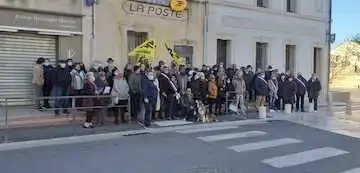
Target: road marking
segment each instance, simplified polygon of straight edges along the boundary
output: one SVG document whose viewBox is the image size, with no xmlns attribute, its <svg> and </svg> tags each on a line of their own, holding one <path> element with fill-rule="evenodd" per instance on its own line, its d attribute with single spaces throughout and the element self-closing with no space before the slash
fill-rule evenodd
<svg viewBox="0 0 360 173">
<path fill-rule="evenodd" d="M 360 168 L 357 168 L 343 172 L 341 173 L 360 173 Z"/>
<path fill-rule="evenodd" d="M 283 156 L 266 159 L 261 162 L 264 163 L 274 167 L 279 168 L 289 167 L 316 161 L 323 159 L 329 158 L 341 155 L 348 154 L 349 152 L 330 147 L 322 147 L 324 148 L 320 148 L 306 151 L 292 154 Z"/>
<path fill-rule="evenodd" d="M 153 123 L 161 127 L 166 127 L 170 126 L 183 125 L 191 124 L 194 122 L 191 122 L 183 120 L 170 120 L 166 121 L 157 121 Z"/>
<path fill-rule="evenodd" d="M 196 138 L 206 142 L 211 142 L 216 141 L 227 140 L 239 138 L 243 138 L 259 136 L 265 135 L 267 134 L 266 132 L 258 131 L 249 131 L 245 132 L 232 133 L 216 135 L 210 136 L 200 137 Z"/>
<path fill-rule="evenodd" d="M 228 147 L 228 148 L 237 152 L 242 152 L 258 150 L 269 148 L 273 148 L 276 147 L 281 146 L 298 143 L 301 143 L 302 141 L 296 139 L 290 138 L 282 138 L 284 139 L 271 140 L 258 142 L 250 143 Z"/>
<path fill-rule="evenodd" d="M 223 130 L 235 129 L 239 127 L 236 126 L 229 126 L 225 127 L 214 127 L 202 128 L 198 128 L 190 129 L 180 130 L 176 131 L 177 133 L 184 134 L 196 133 L 203 132 L 218 131 Z"/>
</svg>

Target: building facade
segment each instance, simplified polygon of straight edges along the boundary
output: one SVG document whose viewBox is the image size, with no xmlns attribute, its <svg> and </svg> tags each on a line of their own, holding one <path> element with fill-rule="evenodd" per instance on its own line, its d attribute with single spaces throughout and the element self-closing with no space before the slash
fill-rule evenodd
<svg viewBox="0 0 360 173">
<path fill-rule="evenodd" d="M 128 53 L 137 46 L 148 39 L 155 39 L 157 43 L 156 52 L 157 60 L 171 61 L 170 56 L 165 47 L 165 43 L 170 47 L 175 49 L 177 53 L 186 58 L 188 63 L 198 65 L 203 64 L 203 32 L 204 10 L 203 3 L 196 0 L 187 1 L 187 9 L 182 12 L 175 12 L 170 9 L 170 0 L 163 0 L 159 1 L 149 0 L 105 0 L 96 5 L 94 12 L 94 19 L 91 18 L 93 10 L 90 7 L 85 9 L 84 30 L 84 60 L 86 64 L 96 60 L 105 62 L 108 57 L 112 57 L 117 65 L 121 67 L 125 65 L 129 60 Z M 94 20 L 94 25 L 95 37 L 93 41 L 91 40 L 92 26 Z"/>
<path fill-rule="evenodd" d="M 296 72 L 301 72 L 306 78 L 310 77 L 312 73 L 317 73 L 324 87 L 324 94 L 327 91 L 329 50 L 327 36 L 329 32 L 330 0 L 230 0 L 226 1 L 220 0 L 212 0 L 207 3 L 207 19 L 205 24 L 207 29 L 205 41 L 205 58 L 206 64 L 214 64 L 220 62 L 224 62 L 225 64 L 250 65 L 254 67 L 264 69 L 270 64 L 281 72 L 289 71 Z"/>
<path fill-rule="evenodd" d="M 83 4 L 82 1 L 72 0 L 0 0 L 0 92 L 0 97 L 16 96 L 25 97 L 33 94 L 31 83 L 32 77 L 32 68 L 37 58 L 42 57 L 50 59 L 54 64 L 57 59 L 64 59 L 71 58 L 81 62 L 82 56 L 82 8 Z M 25 102 L 19 101 L 19 105 Z"/>
</svg>

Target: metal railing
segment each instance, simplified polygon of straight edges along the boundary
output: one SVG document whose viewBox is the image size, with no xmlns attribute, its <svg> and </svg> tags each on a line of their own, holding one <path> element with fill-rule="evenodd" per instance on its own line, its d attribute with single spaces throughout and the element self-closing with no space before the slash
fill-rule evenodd
<svg viewBox="0 0 360 173">
<path fill-rule="evenodd" d="M 4 134 L 3 139 L 4 137 L 4 142 L 8 142 L 9 135 L 8 134 L 8 130 L 13 128 L 9 126 L 9 122 L 13 119 L 20 118 L 18 117 L 12 117 L 10 110 L 13 107 L 11 103 L 19 103 L 19 101 L 28 100 L 32 102 L 47 100 L 52 104 L 51 108 L 45 108 L 41 109 L 41 112 L 47 113 L 53 111 L 55 116 L 55 111 L 65 110 L 74 112 L 66 116 L 71 119 L 70 122 L 76 122 L 76 116 L 79 116 L 79 113 L 73 111 L 83 110 L 81 111 L 98 110 L 105 110 L 111 108 L 127 108 L 127 112 L 131 115 L 130 102 L 130 97 L 126 100 L 129 102 L 125 105 L 112 104 L 112 100 L 118 97 L 115 96 L 105 95 L 97 95 L 95 96 L 61 96 L 39 97 L 12 97 L 0 98 L 0 108 L 2 111 L 3 118 L 0 126 L 0 130 L 2 130 Z M 86 107 L 81 104 L 83 99 L 93 99 L 95 105 Z M 28 111 L 37 109 L 36 108 L 33 103 L 33 106 L 21 106 L 21 110 L 28 110 Z M 60 100 L 64 102 L 63 106 L 56 107 L 55 102 Z M 77 102 L 78 98 L 82 101 Z M 57 116 L 63 118 L 65 116 Z M 99 116 L 105 116 L 104 114 Z M 41 114 L 40 112 L 36 113 Z M 80 105 L 76 104 L 79 103 Z"/>
</svg>

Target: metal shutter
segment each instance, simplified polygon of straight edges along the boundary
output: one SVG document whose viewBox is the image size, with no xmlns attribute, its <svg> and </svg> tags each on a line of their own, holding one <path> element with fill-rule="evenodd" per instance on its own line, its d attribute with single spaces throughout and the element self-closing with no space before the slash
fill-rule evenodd
<svg viewBox="0 0 360 173">
<path fill-rule="evenodd" d="M 14 33 L 0 32 L 0 98 L 7 97 L 22 97 L 33 96 L 33 90 L 31 82 L 32 78 L 32 69 L 35 62 L 39 57 L 49 58 L 51 62 L 56 62 L 56 44 L 57 36 L 49 36 L 33 34 L 21 33 Z M 10 105 L 27 105 L 32 103 L 27 100 L 17 100 L 14 103 L 12 99 Z"/>
</svg>

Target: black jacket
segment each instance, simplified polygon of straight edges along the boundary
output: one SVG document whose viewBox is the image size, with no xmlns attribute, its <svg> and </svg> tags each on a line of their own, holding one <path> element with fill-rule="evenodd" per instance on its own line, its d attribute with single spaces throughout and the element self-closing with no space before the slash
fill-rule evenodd
<svg viewBox="0 0 360 173">
<path fill-rule="evenodd" d="M 171 83 L 170 76 L 167 75 L 163 73 L 161 73 L 158 77 L 160 91 L 161 93 L 165 93 L 167 95 L 171 95 L 176 93 L 177 92 L 177 88 L 174 88 L 173 87 Z M 175 87 L 176 87 L 177 84 L 174 84 Z"/>
<path fill-rule="evenodd" d="M 311 80 L 311 79 L 307 82 L 307 86 L 308 96 L 310 98 L 315 98 L 319 96 L 319 93 L 321 90 L 322 89 L 320 81 L 317 79 L 314 81 Z"/>
<path fill-rule="evenodd" d="M 296 91 L 297 91 L 296 82 L 294 81 L 287 81 L 284 83 L 283 92 L 283 97 L 286 102 L 294 103 L 295 99 Z"/>
<path fill-rule="evenodd" d="M 268 96 L 268 95 L 270 91 L 268 84 L 265 80 L 261 79 L 258 77 L 256 77 L 254 81 L 255 88 L 256 94 L 256 95 L 263 96 Z"/>
<path fill-rule="evenodd" d="M 306 88 L 307 90 L 306 83 L 307 83 L 306 79 L 301 76 L 300 76 L 296 79 L 295 80 L 297 88 L 297 90 L 296 94 L 299 95 L 305 95 L 306 93 Z"/>
<path fill-rule="evenodd" d="M 70 73 L 71 68 L 65 68 L 57 67 L 56 69 L 55 67 L 53 81 L 54 86 L 64 87 L 66 88 L 70 87 L 72 79 L 72 77 Z"/>
</svg>

